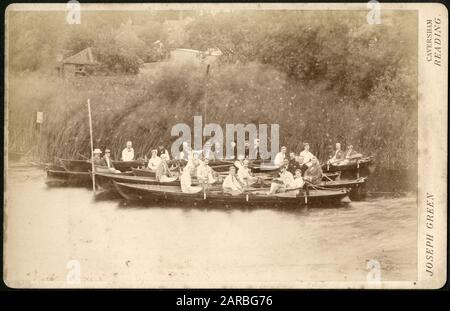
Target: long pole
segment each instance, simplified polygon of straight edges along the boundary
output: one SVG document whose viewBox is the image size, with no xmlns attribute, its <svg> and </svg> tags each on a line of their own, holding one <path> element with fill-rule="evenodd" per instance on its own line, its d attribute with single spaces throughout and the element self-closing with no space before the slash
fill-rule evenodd
<svg viewBox="0 0 450 311">
<path fill-rule="evenodd" d="M 92 124 L 92 120 L 90 104 L 90 99 L 88 99 L 87 102 L 89 117 L 89 121 L 90 137 L 91 155 L 92 174 L 92 183 L 94 195 L 95 195 L 95 188 L 96 190 L 95 183 L 95 168 L 94 163 L 93 144 L 93 137 Z"/>
<path fill-rule="evenodd" d="M 208 77 L 210 68 L 210 64 L 207 64 L 206 70 L 205 81 L 205 91 L 204 102 L 204 106 L 203 126 L 205 126 L 206 125 L 207 111 L 208 91 Z M 203 147 L 204 141 L 205 139 L 203 135 L 202 136 L 202 149 Z"/>
</svg>

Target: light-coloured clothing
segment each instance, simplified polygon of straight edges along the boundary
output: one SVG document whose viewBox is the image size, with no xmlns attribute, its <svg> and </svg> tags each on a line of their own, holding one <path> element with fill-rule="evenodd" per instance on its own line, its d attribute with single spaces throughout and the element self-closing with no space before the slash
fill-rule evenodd
<svg viewBox="0 0 450 311">
<path fill-rule="evenodd" d="M 302 188 L 304 185 L 304 181 L 302 177 L 301 176 L 299 177 L 294 178 L 293 182 L 292 183 L 289 187 L 289 188 L 293 189 L 298 188 Z"/>
<path fill-rule="evenodd" d="M 303 163 L 309 167 L 311 167 L 312 163 L 312 161 L 311 161 L 314 157 L 314 155 L 309 151 L 304 150 L 300 153 L 300 157 L 303 157 Z"/>
<path fill-rule="evenodd" d="M 243 167 L 243 161 L 237 160 L 234 162 L 234 165 L 238 170 Z"/>
<path fill-rule="evenodd" d="M 165 161 L 161 161 L 161 162 L 157 168 L 155 174 L 156 180 L 159 181 L 164 182 L 168 181 L 167 177 L 172 177 L 171 174 L 171 173 L 167 164 Z"/>
<path fill-rule="evenodd" d="M 160 164 L 162 160 L 160 157 L 157 156 L 153 157 L 153 156 L 149 159 L 148 164 L 148 168 L 154 171 L 156 171 L 156 170 Z"/>
<path fill-rule="evenodd" d="M 276 166 L 280 166 L 282 165 L 284 160 L 286 156 L 286 154 L 281 152 L 280 152 L 276 154 L 274 161 L 274 165 Z"/>
<path fill-rule="evenodd" d="M 214 171 L 213 170 L 210 166 L 203 163 L 199 165 L 196 172 L 197 174 L 197 178 L 199 181 L 200 182 L 206 182 L 210 184 L 214 183 L 216 181 L 213 174 Z"/>
<path fill-rule="evenodd" d="M 288 171 L 283 172 L 285 173 L 281 173 L 279 179 L 278 177 L 278 182 L 272 182 L 271 185 L 270 189 L 269 194 L 274 194 L 278 192 L 283 192 L 287 189 L 290 188 L 294 188 L 294 179 L 293 174 Z"/>
<path fill-rule="evenodd" d="M 124 148 L 122 152 L 122 161 L 133 161 L 134 159 L 134 149 L 132 148 L 129 150 L 128 148 Z"/>
<path fill-rule="evenodd" d="M 242 185 L 239 181 L 236 176 L 230 174 L 228 175 L 227 175 L 224 181 L 222 186 L 223 188 L 223 192 L 226 193 L 230 193 L 235 195 L 238 194 L 243 193 L 244 190 Z"/>
<path fill-rule="evenodd" d="M 345 158 L 348 159 L 354 159 L 361 158 L 362 156 L 361 154 L 353 150 L 348 150 L 346 153 Z"/>
<path fill-rule="evenodd" d="M 164 151 L 160 150 L 157 151 L 157 155 L 160 157 L 164 154 L 166 156 L 166 160 L 170 160 L 170 156 L 168 151 L 165 148 Z"/>
<path fill-rule="evenodd" d="M 250 172 L 250 168 L 242 166 L 238 169 L 237 176 L 238 178 L 241 183 L 245 185 L 249 186 L 253 184 L 257 181 L 257 178 L 251 176 Z"/>
<path fill-rule="evenodd" d="M 190 174 L 191 168 L 187 166 L 186 166 L 182 173 L 180 177 L 180 181 L 181 189 L 183 193 L 196 193 L 202 190 L 202 187 L 196 186 L 192 186 L 191 172 Z"/>
<path fill-rule="evenodd" d="M 286 187 L 291 187 L 293 185 L 294 181 L 294 179 L 293 174 L 286 170 L 284 173 L 280 174 L 280 176 L 279 178 L 283 183 Z"/>
</svg>

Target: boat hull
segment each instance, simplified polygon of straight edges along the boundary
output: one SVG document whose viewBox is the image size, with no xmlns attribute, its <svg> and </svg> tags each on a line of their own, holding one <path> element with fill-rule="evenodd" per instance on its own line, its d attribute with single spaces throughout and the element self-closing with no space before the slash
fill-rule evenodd
<svg viewBox="0 0 450 311">
<path fill-rule="evenodd" d="M 130 171 L 134 168 L 137 168 L 141 166 L 143 166 L 146 164 L 142 161 L 137 160 L 131 161 L 115 161 L 113 160 L 112 162 L 114 166 L 114 168 L 122 172 L 126 172 Z"/>
<path fill-rule="evenodd" d="M 355 171 L 363 169 L 368 168 L 368 167 L 372 161 L 372 157 L 368 157 L 349 163 L 350 164 L 341 165 L 323 164 L 322 167 L 323 172 L 329 172 L 348 171 Z"/>
<path fill-rule="evenodd" d="M 92 165 L 90 161 L 86 160 L 81 160 L 63 159 L 59 159 L 60 162 L 65 169 L 66 171 L 73 172 L 89 172 L 89 170 L 92 170 Z"/>
<path fill-rule="evenodd" d="M 134 184 L 156 185 L 167 186 L 176 186 L 180 187 L 180 181 L 178 180 L 167 182 L 162 182 L 158 181 L 153 177 L 149 177 L 128 175 L 107 173 L 96 173 L 95 176 L 97 184 L 102 188 L 106 190 L 116 190 L 114 183 L 115 182 Z M 221 184 L 219 182 L 209 186 L 213 189 L 217 190 L 221 188 Z M 192 186 L 199 186 L 198 182 L 195 180 L 192 181 Z"/>
<path fill-rule="evenodd" d="M 47 177 L 46 184 L 49 186 L 69 186 L 88 187 L 92 185 L 92 181 L 91 176 L 89 172 L 77 172 L 57 170 L 47 170 Z"/>
<path fill-rule="evenodd" d="M 360 177 L 360 178 L 353 180 L 326 181 L 322 181 L 318 186 L 325 189 L 333 189 L 344 188 L 349 189 L 349 198 L 354 201 L 361 200 L 365 198 L 367 193 L 366 189 L 367 177 Z"/>
<path fill-rule="evenodd" d="M 281 206 L 290 207 L 313 206 L 323 206 L 330 205 L 337 206 L 341 204 L 341 200 L 348 194 L 348 189 L 324 190 L 317 191 L 315 190 L 310 191 L 305 196 L 305 192 L 295 196 L 293 193 L 283 193 L 272 196 L 264 195 L 257 195 L 252 193 L 233 196 L 213 191 L 205 193 L 182 193 L 179 187 L 120 183 L 114 182 L 115 187 L 119 193 L 124 199 L 132 201 L 138 201 L 150 205 L 161 202 L 168 202 L 177 203 L 181 205 L 206 205 L 212 207 L 248 206 L 259 207 L 277 207 Z"/>
<path fill-rule="evenodd" d="M 154 171 L 147 169 L 137 168 L 133 168 L 131 169 L 134 175 L 137 176 L 144 177 L 148 177 L 155 178 L 155 171 Z"/>
</svg>

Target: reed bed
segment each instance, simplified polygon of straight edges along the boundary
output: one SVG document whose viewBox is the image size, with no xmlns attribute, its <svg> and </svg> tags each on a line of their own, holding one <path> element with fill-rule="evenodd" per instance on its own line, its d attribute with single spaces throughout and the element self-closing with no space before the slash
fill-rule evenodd
<svg viewBox="0 0 450 311">
<path fill-rule="evenodd" d="M 193 116 L 202 114 L 205 101 L 207 101 L 207 122 L 224 125 L 228 123 L 280 124 L 280 145 L 286 145 L 288 150 L 301 151 L 303 142 L 309 142 L 313 152 L 323 161 L 329 157 L 336 142 L 340 142 L 345 146 L 352 143 L 356 150 L 368 155 L 374 155 L 378 164 L 384 167 L 415 167 L 417 159 L 417 107 L 415 94 L 403 99 L 396 91 L 402 84 L 401 76 L 397 76 L 393 81 L 381 81 L 364 100 L 341 96 L 334 90 L 319 84 L 305 85 L 290 79 L 286 75 L 270 66 L 255 63 L 214 66 L 207 77 L 204 68 L 192 65 L 179 66 L 162 63 L 151 72 L 137 75 L 96 76 L 66 79 L 38 73 L 15 74 L 9 79 L 8 102 L 8 141 L 10 150 L 28 152 L 41 161 L 52 161 L 55 157 L 68 158 L 78 158 L 89 157 L 90 152 L 87 98 L 91 101 L 93 121 L 94 146 L 102 149 L 111 148 L 114 158 L 119 158 L 126 141 L 131 140 L 138 157 L 150 156 L 150 150 L 161 144 L 168 148 L 177 137 L 170 137 L 171 127 L 180 122 L 193 126 Z M 37 111 L 44 111 L 44 122 L 40 128 L 35 123 Z"/>
</svg>

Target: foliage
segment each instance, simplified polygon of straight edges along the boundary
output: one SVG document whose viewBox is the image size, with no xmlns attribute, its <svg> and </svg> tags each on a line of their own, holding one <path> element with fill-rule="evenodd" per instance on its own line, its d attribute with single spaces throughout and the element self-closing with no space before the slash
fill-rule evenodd
<svg viewBox="0 0 450 311">
<path fill-rule="evenodd" d="M 415 12 L 383 12 L 382 25 L 367 25 L 365 11 L 248 11 L 197 16 L 185 27 L 186 40 L 183 47 L 203 50 L 217 46 L 224 54 L 217 65 L 213 65 L 209 76 L 205 76 L 205 68 L 187 64 L 183 66 L 160 63 L 149 73 L 136 75 L 142 63 L 162 59 L 166 52 L 159 49 L 156 41 L 167 43 L 169 32 L 164 23 L 165 17 L 154 14 L 99 14 L 85 16 L 81 25 L 63 26 L 48 38 L 40 30 L 47 29 L 63 16 L 36 14 L 14 16 L 20 25 L 10 30 L 11 75 L 9 89 L 9 138 L 15 149 L 24 150 L 30 147 L 44 159 L 51 160 L 53 156 L 76 157 L 89 154 L 86 100 L 91 99 L 93 109 L 95 145 L 102 148 L 112 148 L 117 158 L 126 140 L 132 140 L 139 155 L 149 155 L 149 150 L 162 142 L 168 147 L 174 138 L 169 136 L 171 127 L 180 122 L 192 124 L 194 115 L 202 115 L 205 102 L 208 109 L 206 122 L 225 123 L 279 123 L 281 143 L 298 152 L 305 141 L 311 143 L 312 151 L 325 161 L 336 141 L 344 145 L 353 144 L 358 151 L 375 155 L 378 163 L 390 167 L 417 166 L 417 100 L 417 29 Z M 92 47 L 101 62 L 106 75 L 62 80 L 45 72 L 51 59 L 61 50 L 70 55 L 88 46 Z M 42 142 L 33 144 L 36 137 L 34 118 L 38 109 L 53 117 L 46 119 L 41 131 Z M 30 27 L 34 21 L 39 27 Z"/>
</svg>

